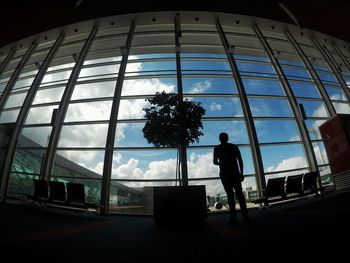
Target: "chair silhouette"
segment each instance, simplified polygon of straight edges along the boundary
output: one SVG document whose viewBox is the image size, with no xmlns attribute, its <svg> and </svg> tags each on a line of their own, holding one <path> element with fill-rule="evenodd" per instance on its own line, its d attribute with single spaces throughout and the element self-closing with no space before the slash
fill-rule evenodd
<svg viewBox="0 0 350 263">
<path fill-rule="evenodd" d="M 80 183 L 66 183 L 67 191 L 67 203 L 71 205 L 80 205 L 83 207 L 85 207 L 85 194 L 84 185 Z"/>
<path fill-rule="evenodd" d="M 286 182 L 286 195 L 290 195 L 295 194 L 302 195 L 303 193 L 303 182 L 302 184 L 303 178 L 303 174 L 299 174 L 297 175 L 292 175 L 287 177 Z"/>
<path fill-rule="evenodd" d="M 266 189 L 267 199 L 271 198 L 272 197 L 278 197 L 285 198 L 286 194 L 285 193 L 285 178 L 287 177 L 279 177 L 277 178 L 272 178 L 268 180 Z"/>
<path fill-rule="evenodd" d="M 49 189 L 47 181 L 38 179 L 33 179 L 34 189 L 34 190 L 33 194 L 27 194 L 27 197 L 31 199 L 32 199 L 33 203 L 37 202 L 40 205 L 46 205 L 46 204 L 48 201 L 49 193 Z"/>
<path fill-rule="evenodd" d="M 314 172 L 308 172 L 304 174 L 303 179 L 303 191 L 305 194 L 308 193 L 317 193 L 318 189 L 317 181 L 318 173 L 317 171 L 312 171 Z"/>
<path fill-rule="evenodd" d="M 63 182 L 53 181 L 49 181 L 49 185 L 50 191 L 49 199 L 50 203 L 59 204 L 64 204 L 66 201 L 66 192 L 65 185 Z"/>
</svg>

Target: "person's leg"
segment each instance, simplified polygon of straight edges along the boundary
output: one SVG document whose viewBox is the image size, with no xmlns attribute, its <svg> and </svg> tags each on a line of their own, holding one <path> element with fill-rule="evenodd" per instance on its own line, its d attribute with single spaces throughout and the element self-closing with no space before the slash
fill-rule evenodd
<svg viewBox="0 0 350 263">
<path fill-rule="evenodd" d="M 233 185 L 231 184 L 224 184 L 224 189 L 227 195 L 227 198 L 230 211 L 230 221 L 231 223 L 235 223 L 237 220 L 237 216 L 235 204 L 235 197 L 233 189 Z"/>
<path fill-rule="evenodd" d="M 239 202 L 240 207 L 243 218 L 247 221 L 250 220 L 248 213 L 248 211 L 244 194 L 243 193 L 241 182 L 235 182 L 234 187 L 237 198 Z"/>
</svg>

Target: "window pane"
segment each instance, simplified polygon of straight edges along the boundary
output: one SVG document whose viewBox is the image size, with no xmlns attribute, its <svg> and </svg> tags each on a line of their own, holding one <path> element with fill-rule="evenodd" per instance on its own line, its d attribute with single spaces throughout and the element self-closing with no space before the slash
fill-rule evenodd
<svg viewBox="0 0 350 263">
<path fill-rule="evenodd" d="M 311 78 L 308 71 L 306 69 L 300 68 L 294 68 L 283 66 L 282 67 L 284 72 L 287 77 L 287 79 L 309 79 Z"/>
<path fill-rule="evenodd" d="M 326 121 L 324 120 L 306 120 L 305 123 L 307 127 L 311 140 L 322 139 L 320 134 L 319 127 L 321 125 Z"/>
<path fill-rule="evenodd" d="M 276 99 L 254 98 L 250 98 L 249 101 L 250 106 L 252 113 L 254 117 L 289 117 L 293 116 L 293 115 L 288 102 L 286 99 Z"/>
<path fill-rule="evenodd" d="M 299 131 L 295 121 L 293 120 L 256 120 L 254 121 L 259 142 L 260 143 L 283 142 L 296 141 L 300 141 Z"/>
<path fill-rule="evenodd" d="M 318 101 L 314 101 L 298 100 L 298 103 L 302 104 L 304 108 L 305 113 L 307 117 L 327 117 L 329 116 L 326 108 L 323 102 Z"/>
<path fill-rule="evenodd" d="M 102 82 L 83 84 L 79 84 L 74 87 L 74 89 L 71 100 L 85 99 L 94 98 L 109 97 L 113 97 L 116 84 L 116 82 L 114 81 L 111 81 L 107 82 Z"/>
<path fill-rule="evenodd" d="M 22 133 L 19 140 L 19 147 L 47 147 L 48 145 L 49 139 L 51 132 L 51 127 L 35 127 L 31 128 L 23 128 Z"/>
<path fill-rule="evenodd" d="M 238 68 L 242 75 L 250 75 L 255 76 L 270 77 L 276 75 L 276 74 L 272 66 L 273 65 L 267 64 L 249 63 L 243 62 L 237 62 L 237 64 Z"/>
<path fill-rule="evenodd" d="M 177 150 L 157 150 L 153 149 L 146 151 L 114 151 L 112 169 L 112 179 L 145 179 L 149 180 L 156 179 L 171 179 L 175 180 L 176 176 L 176 170 Z"/>
<path fill-rule="evenodd" d="M 0 123 L 7 123 L 16 122 L 17 120 L 18 115 L 20 110 L 8 110 L 10 111 L 5 111 L 1 112 L 0 119 Z"/>
<path fill-rule="evenodd" d="M 337 86 L 324 85 L 329 96 L 331 100 L 338 100 L 347 101 L 346 97 L 344 93 L 344 92 L 340 86 L 337 87 Z"/>
<path fill-rule="evenodd" d="M 89 151 L 87 150 L 83 151 L 75 150 L 65 151 L 60 150 L 56 152 L 55 161 L 53 171 L 53 175 L 61 177 L 74 177 L 97 178 L 101 178 L 103 170 L 104 155 L 104 151 Z"/>
<path fill-rule="evenodd" d="M 64 86 L 61 87 L 48 89 L 38 90 L 33 101 L 33 106 L 34 104 L 49 103 L 62 101 L 61 100 L 65 87 Z"/>
<path fill-rule="evenodd" d="M 296 82 L 290 81 L 289 83 L 292 89 L 295 96 L 298 97 L 318 98 L 320 98 L 320 95 L 315 84 L 309 83 Z"/>
<path fill-rule="evenodd" d="M 143 79 L 130 79 L 124 80 L 123 85 L 122 92 L 122 96 L 133 95 L 153 95 L 157 92 L 163 92 L 161 91 L 170 92 L 175 92 L 177 89 L 177 83 L 175 78 L 147 78 Z"/>
<path fill-rule="evenodd" d="M 224 98 L 220 97 L 210 98 L 201 98 L 197 97 L 193 99 L 193 100 L 197 102 L 200 102 L 202 107 L 206 110 L 205 117 L 241 117 L 244 115 L 243 114 L 240 102 L 238 98 Z"/>
<path fill-rule="evenodd" d="M 274 80 L 250 79 L 243 78 L 242 80 L 244 85 L 245 90 L 247 94 L 262 95 L 272 95 L 283 96 L 285 95 L 281 85 L 279 81 L 278 80 Z"/>
<path fill-rule="evenodd" d="M 11 94 L 8 98 L 6 103 L 4 107 L 4 109 L 13 107 L 17 107 L 22 106 L 23 103 L 27 94 L 28 93 L 22 93 L 18 94 Z"/>
<path fill-rule="evenodd" d="M 313 150 L 314 150 L 318 165 L 328 164 L 329 163 L 328 159 L 323 142 L 319 141 L 320 142 L 314 142 L 313 145 Z"/>
<path fill-rule="evenodd" d="M 265 172 L 275 172 L 280 171 L 307 167 L 307 163 L 302 144 L 290 144 L 284 145 L 262 146 L 260 147 L 262 155 L 263 163 Z"/>
<path fill-rule="evenodd" d="M 216 71 L 230 71 L 231 69 L 228 62 L 224 61 L 182 61 L 181 64 L 182 70 L 195 70 Z"/>
<path fill-rule="evenodd" d="M 229 136 L 229 141 L 236 144 L 248 144 L 249 140 L 246 128 L 245 121 L 203 121 L 203 131 L 204 135 L 199 138 L 199 143 L 194 143 L 191 145 L 216 145 L 220 143 L 218 137 L 221 132 L 226 132 Z"/>
<path fill-rule="evenodd" d="M 144 99 L 131 99 L 125 100 L 127 99 L 121 99 L 120 102 L 118 114 L 118 120 L 135 119 L 144 119 L 145 113 L 145 112 L 141 109 L 150 107 L 150 104 Z"/>
<path fill-rule="evenodd" d="M 183 83 L 183 93 L 194 94 L 216 93 L 237 94 L 237 91 L 235 83 L 233 79 L 231 78 L 187 78 L 185 77 L 182 79 Z"/>
<path fill-rule="evenodd" d="M 338 114 L 350 114 L 350 107 L 348 103 L 337 103 L 333 102 L 333 105 L 335 109 Z"/>
<path fill-rule="evenodd" d="M 58 108 L 58 104 L 54 106 L 38 107 L 34 107 L 30 109 L 26 120 L 25 124 L 32 124 L 47 123 L 47 124 L 51 123 L 52 116 L 53 112 L 53 110 Z"/>
<path fill-rule="evenodd" d="M 108 126 L 107 124 L 92 124 L 90 125 L 66 125 L 62 127 L 60 139 L 58 147 L 105 147 L 107 134 Z"/>
<path fill-rule="evenodd" d="M 68 108 L 65 120 L 65 122 L 82 121 L 106 120 L 109 120 L 112 102 L 110 101 L 101 101 L 97 102 L 92 102 L 78 103 L 70 104 Z"/>
<path fill-rule="evenodd" d="M 116 147 L 153 147 L 153 145 L 148 143 L 146 139 L 144 138 L 142 130 L 145 124 L 143 123 L 117 123 L 116 130 L 115 144 L 113 145 Z"/>
</svg>

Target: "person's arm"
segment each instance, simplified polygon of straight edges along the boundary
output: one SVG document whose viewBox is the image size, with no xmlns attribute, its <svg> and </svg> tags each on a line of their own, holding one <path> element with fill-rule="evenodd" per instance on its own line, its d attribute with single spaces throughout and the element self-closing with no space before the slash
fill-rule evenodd
<svg viewBox="0 0 350 263">
<path fill-rule="evenodd" d="M 244 179 L 243 168 L 243 162 L 242 158 L 241 153 L 238 146 L 236 146 L 237 154 L 237 158 L 239 166 L 241 181 L 245 180 Z"/>
<path fill-rule="evenodd" d="M 214 148 L 213 161 L 214 165 L 219 165 L 218 151 L 217 147 Z"/>
</svg>

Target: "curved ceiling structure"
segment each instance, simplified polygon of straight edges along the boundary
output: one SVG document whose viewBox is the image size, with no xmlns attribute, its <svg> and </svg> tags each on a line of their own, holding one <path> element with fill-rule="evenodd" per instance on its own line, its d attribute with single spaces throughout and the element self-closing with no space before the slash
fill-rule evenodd
<svg viewBox="0 0 350 263">
<path fill-rule="evenodd" d="M 56 2 L 40 0 L 32 1 L 10 1 L 6 0 L 1 2 L 3 11 L 0 17 L 0 22 L 3 26 L 0 30 L 1 35 L 0 42 L 1 47 L 35 34 L 48 30 L 81 21 L 102 17 L 122 14 L 155 11 L 201 11 L 222 12 L 259 17 L 275 20 L 292 24 L 296 24 L 302 27 L 322 32 L 334 37 L 350 42 L 350 32 L 344 28 L 350 28 L 350 21 L 348 17 L 350 9 L 350 2 L 345 0 L 327 0 L 321 1 L 317 0 L 299 1 L 292 0 L 270 1 L 231 1 L 225 0 L 207 1 L 176 1 L 172 2 L 166 1 L 161 2 L 152 0 L 131 4 L 127 1 L 107 1 L 85 0 L 61 0 Z"/>
</svg>

